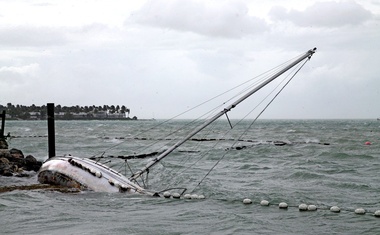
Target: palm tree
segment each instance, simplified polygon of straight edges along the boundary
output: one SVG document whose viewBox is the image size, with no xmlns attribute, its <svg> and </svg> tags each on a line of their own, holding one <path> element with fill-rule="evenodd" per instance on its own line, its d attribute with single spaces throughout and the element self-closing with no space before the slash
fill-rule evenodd
<svg viewBox="0 0 380 235">
<path fill-rule="evenodd" d="M 56 105 L 55 108 L 57 113 L 60 113 L 62 110 L 62 106 L 60 105 Z"/>
<path fill-rule="evenodd" d="M 110 113 L 115 113 L 115 106 L 113 105 L 111 105 L 110 109 Z"/>
</svg>

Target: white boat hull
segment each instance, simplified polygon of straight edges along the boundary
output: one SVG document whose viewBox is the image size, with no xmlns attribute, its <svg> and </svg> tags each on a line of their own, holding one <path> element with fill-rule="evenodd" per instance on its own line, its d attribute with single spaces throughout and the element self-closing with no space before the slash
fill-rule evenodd
<svg viewBox="0 0 380 235">
<path fill-rule="evenodd" d="M 120 192 L 144 194 L 153 195 L 153 193 L 147 191 L 138 185 L 132 182 L 123 175 L 104 165 L 86 158 L 81 158 L 70 156 L 63 157 L 55 157 L 47 160 L 40 169 L 38 176 L 38 182 L 45 184 L 52 184 L 59 185 L 81 189 L 90 190 L 98 192 Z"/>
</svg>

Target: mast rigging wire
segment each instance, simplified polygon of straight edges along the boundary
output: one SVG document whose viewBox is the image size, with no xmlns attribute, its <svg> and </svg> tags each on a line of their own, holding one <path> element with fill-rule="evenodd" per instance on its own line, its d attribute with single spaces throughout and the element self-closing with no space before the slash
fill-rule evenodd
<svg viewBox="0 0 380 235">
<path fill-rule="evenodd" d="M 277 97 L 290 82 L 306 63 L 309 60 L 305 60 L 303 64 L 297 65 L 299 68 L 295 67 L 270 93 L 265 97 L 250 111 L 247 114 L 228 130 L 223 134 L 223 137 L 227 135 L 233 128 L 241 123 L 245 119 L 255 110 L 282 84 L 286 81 L 291 74 L 294 74 L 290 78 L 282 87 L 277 93 L 262 110 L 256 117 L 253 121 L 238 138 L 234 142 L 229 149 L 232 149 L 247 132 L 253 125 L 262 114 Z M 201 156 L 194 162 L 190 165 L 181 171 L 179 169 L 175 177 L 177 177 L 182 174 L 186 171 L 191 168 L 202 159 L 213 149 L 218 145 L 223 138 L 219 138 L 219 140 L 207 151 L 201 154 Z M 201 180 L 198 185 L 194 188 L 192 192 L 198 187 L 201 183 L 211 172 L 219 163 L 223 159 L 227 153 L 227 151 L 215 164 Z M 187 156 L 186 161 L 190 158 L 190 155 Z M 177 183 L 171 183 L 170 186 Z M 210 132 L 214 128 L 211 128 Z M 255 86 L 250 86 L 251 88 Z M 248 88 L 244 90 L 249 90 Z M 244 93 L 245 91 L 240 92 Z"/>
<path fill-rule="evenodd" d="M 293 62 L 281 69 L 276 73 L 269 78 L 264 80 L 252 89 L 246 88 L 249 89 L 248 93 L 244 95 L 240 98 L 224 109 L 224 111 L 219 112 L 211 118 L 205 123 L 193 131 L 189 133 L 185 139 L 178 142 L 158 157 L 154 159 L 145 167 L 141 170 L 131 176 L 130 180 L 135 180 L 140 176 L 148 171 L 150 167 L 154 165 L 170 153 L 175 149 L 181 145 L 187 140 L 193 136 L 220 117 L 223 113 L 224 115 L 251 95 L 269 83 L 289 69 L 300 62 L 304 59 L 311 56 L 317 48 L 312 49 L 314 50 L 310 50 L 302 56 L 300 56 Z M 259 117 L 262 113 L 277 96 L 283 89 L 286 85 L 277 93 L 277 94 L 258 116 L 255 120 Z M 199 185 L 222 159 L 222 157 L 215 165 L 215 166 L 211 168 L 207 174 L 201 181 L 198 185 Z M 159 126 L 167 122 L 164 122 L 155 126 Z M 113 147 L 120 145 L 120 143 Z M 208 102 L 204 102 L 203 104 Z M 232 146 L 234 146 L 235 142 Z M 110 149 L 114 147 L 108 148 Z"/>
<path fill-rule="evenodd" d="M 275 95 L 264 108 L 256 117 L 251 123 L 249 127 L 241 134 L 239 139 L 244 135 L 245 135 L 248 129 L 250 129 L 257 120 L 269 106 L 278 96 L 290 82 L 295 76 L 302 68 L 310 58 L 304 61 L 304 62 L 291 77 Z M 200 186 L 200 185 L 204 180 L 213 170 L 227 154 L 229 150 L 227 150 L 218 160 L 209 170 L 196 186 L 194 188 L 191 192 L 194 192 L 195 189 Z M 239 141 L 237 140 L 232 144 L 230 149 L 235 146 L 235 144 Z M 253 110 L 250 111 L 250 112 L 251 113 Z M 248 114 L 245 116 L 246 117 Z M 244 119 L 240 120 L 241 121 Z"/>
<path fill-rule="evenodd" d="M 142 131 L 134 135 L 135 137 L 141 134 L 145 133 L 158 127 L 166 123 L 187 113 L 216 99 L 217 98 L 222 96 L 246 84 L 255 80 L 256 79 L 260 79 L 249 86 L 244 88 L 243 90 L 226 101 L 208 112 L 195 119 L 191 122 L 185 125 L 190 125 L 194 122 L 199 120 L 207 115 L 209 115 L 216 110 L 221 107 L 226 103 L 237 97 L 239 93 L 240 94 L 259 84 L 263 80 L 264 80 L 277 71 L 283 66 L 287 64 L 291 61 L 293 61 L 302 56 L 302 55 L 293 58 L 271 69 L 252 78 L 217 95 L 193 107 L 188 109 L 181 113 L 169 119 L 164 121 L 157 124 L 152 127 Z M 99 152 L 92 156 L 95 157 L 100 154 L 102 156 L 98 158 L 104 157 L 104 153 L 118 146 L 124 144 L 128 140 L 133 139 L 133 137 L 125 140 L 119 143 L 113 145 L 100 152 Z M 145 149 L 147 149 L 156 143 L 152 143 L 152 144 L 147 146 L 143 149 L 139 149 L 140 153 Z M 174 132 L 167 136 L 169 136 L 177 132 Z"/>
</svg>

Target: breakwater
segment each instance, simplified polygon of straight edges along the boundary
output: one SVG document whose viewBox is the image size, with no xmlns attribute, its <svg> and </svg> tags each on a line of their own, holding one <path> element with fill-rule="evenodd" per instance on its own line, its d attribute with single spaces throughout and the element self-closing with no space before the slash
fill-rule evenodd
<svg viewBox="0 0 380 235">
<path fill-rule="evenodd" d="M 36 172 L 41 168 L 42 162 L 36 160 L 35 156 L 29 155 L 25 156 L 21 150 L 13 148 L 9 150 L 8 145 L 5 139 L 1 137 L 0 142 L 0 176 L 9 176 L 26 177 L 30 176 L 30 172 Z"/>
</svg>

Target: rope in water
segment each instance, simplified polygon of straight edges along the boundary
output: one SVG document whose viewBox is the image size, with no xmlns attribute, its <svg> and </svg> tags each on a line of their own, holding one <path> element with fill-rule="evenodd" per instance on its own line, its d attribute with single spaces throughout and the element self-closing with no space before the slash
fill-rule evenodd
<svg viewBox="0 0 380 235">
<path fill-rule="evenodd" d="M 45 135 L 31 135 L 27 136 L 9 136 L 7 137 L 11 139 L 16 138 L 46 138 L 49 136 Z"/>
</svg>

